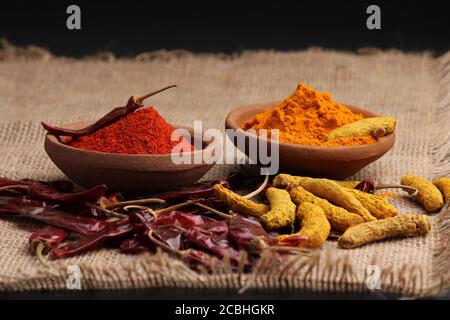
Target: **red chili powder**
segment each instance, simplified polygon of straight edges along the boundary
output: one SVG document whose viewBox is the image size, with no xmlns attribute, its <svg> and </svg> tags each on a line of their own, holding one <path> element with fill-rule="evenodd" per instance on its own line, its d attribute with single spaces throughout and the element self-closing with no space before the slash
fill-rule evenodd
<svg viewBox="0 0 450 320">
<path fill-rule="evenodd" d="M 195 150 L 193 146 L 183 137 L 178 141 L 171 141 L 171 136 L 175 129 L 152 107 L 140 109 L 123 117 L 117 121 L 97 131 L 92 134 L 80 137 L 68 143 L 70 146 L 81 149 L 110 153 L 129 154 L 170 154 L 173 147 L 181 141 L 188 146 L 182 150 Z"/>
</svg>

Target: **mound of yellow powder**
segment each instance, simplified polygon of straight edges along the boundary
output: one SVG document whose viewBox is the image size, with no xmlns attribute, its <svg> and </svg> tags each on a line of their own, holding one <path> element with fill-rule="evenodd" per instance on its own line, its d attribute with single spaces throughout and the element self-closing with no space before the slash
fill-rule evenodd
<svg viewBox="0 0 450 320">
<path fill-rule="evenodd" d="M 333 100 L 329 93 L 322 93 L 302 84 L 299 84 L 296 91 L 290 96 L 274 108 L 268 109 L 263 111 L 241 125 L 244 130 L 253 129 L 257 130 L 262 129 L 279 129 L 280 133 L 279 137 L 281 142 L 321 146 L 355 145 L 370 144 L 376 142 L 376 138 L 368 136 L 339 139 L 331 141 L 326 141 L 326 136 L 334 129 L 343 125 L 359 120 L 364 117 L 360 114 L 356 114 L 343 105 Z"/>
</svg>

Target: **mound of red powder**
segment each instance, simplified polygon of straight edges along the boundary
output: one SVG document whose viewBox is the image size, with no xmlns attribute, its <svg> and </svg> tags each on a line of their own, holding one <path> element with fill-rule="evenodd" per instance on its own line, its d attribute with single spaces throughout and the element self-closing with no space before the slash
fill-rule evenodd
<svg viewBox="0 0 450 320">
<path fill-rule="evenodd" d="M 152 107 L 140 109 L 123 117 L 117 121 L 97 131 L 92 134 L 80 137 L 68 143 L 70 146 L 81 149 L 110 153 L 129 154 L 167 154 L 171 153 L 174 146 L 181 142 L 188 145 L 182 150 L 195 150 L 193 146 L 183 137 L 178 141 L 171 141 L 171 136 L 175 129 Z"/>
</svg>

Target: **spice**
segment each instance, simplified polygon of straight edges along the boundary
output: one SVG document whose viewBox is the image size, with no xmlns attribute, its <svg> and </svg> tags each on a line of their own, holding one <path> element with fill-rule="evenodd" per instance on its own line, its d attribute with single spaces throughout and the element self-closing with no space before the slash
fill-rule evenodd
<svg viewBox="0 0 450 320">
<path fill-rule="evenodd" d="M 108 240 L 121 238 L 131 233 L 133 229 L 132 225 L 129 221 L 128 217 L 123 218 L 123 219 L 111 222 L 108 223 L 106 227 L 102 230 L 92 235 L 83 237 L 77 240 L 72 241 L 64 243 L 53 249 L 49 251 L 48 258 L 51 260 L 53 260 L 65 257 L 70 257 L 93 248 L 97 247 Z"/>
<path fill-rule="evenodd" d="M 154 245 L 148 238 L 145 234 L 141 233 L 136 233 L 130 238 L 126 239 L 120 244 L 119 248 L 122 253 L 131 254 L 137 254 L 148 251 L 153 251 L 155 247 Z"/>
<path fill-rule="evenodd" d="M 0 178 L 0 191 L 7 191 L 12 190 L 23 193 L 23 194 L 32 199 L 50 202 L 55 202 L 70 203 L 87 201 L 93 203 L 97 202 L 107 191 L 106 185 L 100 185 L 78 192 L 66 192 L 70 190 L 61 191 L 53 185 L 62 185 L 63 183 L 67 184 L 67 181 L 63 181 L 52 183 L 43 183 L 36 181 L 29 180 L 27 181 L 17 181 L 9 179 Z"/>
<path fill-rule="evenodd" d="M 199 182 L 189 186 L 181 187 L 175 190 L 166 192 L 155 196 L 157 198 L 162 199 L 168 201 L 180 200 L 184 200 L 190 198 L 207 198 L 213 196 L 214 192 L 214 185 L 218 184 L 228 189 L 230 184 L 225 180 L 213 180 L 209 181 Z"/>
<path fill-rule="evenodd" d="M 289 189 L 290 195 L 292 200 L 295 204 L 300 205 L 305 202 L 309 202 L 314 204 L 322 208 L 330 224 L 332 229 L 339 231 L 344 231 L 350 227 L 364 222 L 364 219 L 360 216 L 354 213 L 349 212 L 343 208 L 334 205 L 330 203 L 326 200 L 318 197 L 306 190 L 300 186 Z"/>
<path fill-rule="evenodd" d="M 332 141 L 338 139 L 344 139 L 352 137 L 361 137 L 369 135 L 376 137 L 381 137 L 391 133 L 395 130 L 396 120 L 392 117 L 373 117 L 359 120 L 342 126 L 337 128 L 330 132 L 327 136 L 327 141 Z"/>
<path fill-rule="evenodd" d="M 23 198 L 19 198 L 0 196 L 0 213 L 17 214 L 31 218 L 51 225 L 57 227 L 75 232 L 84 235 L 92 235 L 102 230 L 107 226 L 107 222 L 102 220 L 82 216 L 74 215 L 55 209 L 53 206 L 49 206 L 44 202 Z"/>
<path fill-rule="evenodd" d="M 286 190 L 274 188 L 273 187 L 266 190 L 266 195 L 270 205 L 270 211 L 260 216 L 260 220 L 265 227 L 269 230 L 285 227 L 292 225 L 295 219 L 295 213 L 296 207 L 294 203 L 292 202 L 289 194 Z"/>
<path fill-rule="evenodd" d="M 354 195 L 357 200 L 369 211 L 371 215 L 378 219 L 382 219 L 395 216 L 398 214 L 397 210 L 386 200 L 382 197 L 365 192 L 355 189 L 347 189 L 350 193 Z"/>
<path fill-rule="evenodd" d="M 61 202 L 82 202 L 87 201 L 93 203 L 97 202 L 105 193 L 107 189 L 106 185 L 99 185 L 83 191 L 70 193 L 63 193 L 50 186 L 46 185 L 36 182 L 35 182 L 28 186 L 28 196 L 33 199 L 44 201 Z"/>
<path fill-rule="evenodd" d="M 344 125 L 363 119 L 363 115 L 355 113 L 345 106 L 334 101 L 329 93 L 322 93 L 300 83 L 295 92 L 286 99 L 273 108 L 262 111 L 246 122 L 242 126 L 243 130 L 253 129 L 257 130 L 262 129 L 278 129 L 280 141 L 301 144 L 323 146 L 358 145 L 374 143 L 376 139 L 370 135 L 363 137 L 353 137 L 331 141 L 327 141 L 327 135 L 333 130 Z"/>
<path fill-rule="evenodd" d="M 383 193 L 379 193 L 378 196 L 384 198 L 389 198 L 396 199 L 401 197 L 402 196 L 396 193 L 386 192 L 381 192 Z"/>
<path fill-rule="evenodd" d="M 398 184 L 392 184 L 380 183 L 372 179 L 365 179 L 361 181 L 334 181 L 341 186 L 362 191 L 367 193 L 371 193 L 373 194 L 376 190 L 392 188 L 400 188 L 404 190 L 409 190 L 407 191 L 414 195 L 419 191 L 416 188 L 404 185 Z"/>
<path fill-rule="evenodd" d="M 445 201 L 445 202 L 449 202 L 450 200 L 450 178 L 442 178 L 435 180 L 433 183 L 440 191 L 442 194 Z"/>
<path fill-rule="evenodd" d="M 65 136 L 78 137 L 86 135 L 91 134 L 111 123 L 112 123 L 118 120 L 122 117 L 135 111 L 143 106 L 143 101 L 149 97 L 166 90 L 170 88 L 176 87 L 176 85 L 171 85 L 143 96 L 139 97 L 134 96 L 130 97 L 128 101 L 126 106 L 114 108 L 114 109 L 94 123 L 82 129 L 74 130 L 56 127 L 42 122 L 42 126 L 51 134 L 59 136 Z"/>
<path fill-rule="evenodd" d="M 229 233 L 231 241 L 237 245 L 239 249 L 248 250 L 252 250 L 252 241 L 256 238 L 260 239 L 265 242 L 263 243 L 270 244 L 274 241 L 272 239 L 269 235 L 264 229 L 261 224 L 256 218 L 250 217 L 235 217 L 228 220 Z"/>
<path fill-rule="evenodd" d="M 31 252 L 35 254 L 40 262 L 45 265 L 43 255 L 64 241 L 69 235 L 65 230 L 58 228 L 50 226 L 46 226 L 32 233 L 30 237 L 29 243 Z"/>
<path fill-rule="evenodd" d="M 306 238 L 302 244 L 303 247 L 314 248 L 321 247 L 329 235 L 331 227 L 322 208 L 310 202 L 303 202 L 298 206 L 296 213 L 297 218 L 300 222 L 301 228 L 298 232 L 294 234 L 277 236 L 276 240 L 278 245 L 283 245 L 283 242 L 293 236 L 305 236 Z"/>
<path fill-rule="evenodd" d="M 216 183 L 213 187 L 216 197 L 224 201 L 230 209 L 236 212 L 247 215 L 251 215 L 256 217 L 260 217 L 266 213 L 270 210 L 269 206 L 265 204 L 257 203 L 251 200 L 247 199 L 220 185 Z"/>
<path fill-rule="evenodd" d="M 430 182 L 423 178 L 419 176 L 415 175 L 404 175 L 401 181 L 402 184 L 413 187 L 418 189 L 418 193 L 416 199 L 424 208 L 427 212 L 433 212 L 440 209 L 443 205 L 444 201 L 443 196 L 437 187 Z M 406 191 L 411 194 L 407 189 Z"/>
<path fill-rule="evenodd" d="M 352 181 L 332 180 L 341 186 L 343 187 L 350 188 L 354 188 L 360 184 L 362 182 L 360 181 Z"/>
<path fill-rule="evenodd" d="M 70 146 L 81 149 L 110 153 L 127 154 L 170 154 L 174 146 L 180 143 L 184 143 L 187 147 L 182 149 L 191 151 L 195 149 L 184 137 L 180 136 L 178 140 L 172 142 L 171 137 L 174 132 L 174 127 L 164 120 L 153 107 L 138 110 L 125 116 L 117 121 L 91 134 L 76 139 L 68 143 Z"/>
<path fill-rule="evenodd" d="M 240 263 L 241 256 L 239 252 L 230 245 L 228 238 L 228 226 L 226 222 L 222 221 L 213 221 L 197 226 L 195 226 L 187 230 L 184 234 L 187 240 L 187 241 L 220 257 L 228 256 L 231 262 L 236 265 Z"/>
<path fill-rule="evenodd" d="M 354 248 L 373 242 L 393 237 L 408 235 L 423 235 L 429 232 L 431 228 L 430 223 L 427 216 L 421 215 L 402 214 L 397 216 L 375 221 L 368 222 L 352 227 L 345 231 L 338 241 L 340 247 L 345 248 Z"/>
<path fill-rule="evenodd" d="M 347 191 L 348 190 L 340 186 L 334 181 L 326 179 L 318 179 L 306 177 L 293 176 L 286 174 L 278 174 L 273 181 L 273 185 L 277 187 L 295 186 L 297 185 L 301 186 L 315 195 L 322 198 L 326 199 L 332 203 L 361 216 L 366 221 L 376 220 L 362 204 L 356 199 L 354 195 Z"/>
</svg>

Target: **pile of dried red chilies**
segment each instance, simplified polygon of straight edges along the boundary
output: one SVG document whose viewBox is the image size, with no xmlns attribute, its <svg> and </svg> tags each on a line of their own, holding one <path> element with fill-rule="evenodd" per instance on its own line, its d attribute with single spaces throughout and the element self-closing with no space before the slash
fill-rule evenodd
<svg viewBox="0 0 450 320">
<path fill-rule="evenodd" d="M 237 186 L 244 180 L 241 175 L 232 175 L 229 179 L 198 183 L 172 191 L 160 194 L 151 198 L 124 200 L 120 193 L 108 193 L 106 186 L 101 185 L 76 193 L 70 184 L 59 181 L 51 183 L 25 180 L 21 181 L 0 178 L 0 216 L 24 216 L 44 223 L 46 226 L 32 233 L 29 242 L 31 251 L 36 254 L 41 262 L 46 263 L 44 253 L 51 260 L 73 256 L 106 245 L 118 248 L 122 253 L 135 254 L 148 251 L 153 253 L 158 247 L 177 256 L 194 268 L 201 266 L 207 269 L 214 265 L 221 266 L 225 257 L 232 267 L 241 266 L 248 271 L 262 249 L 270 247 L 273 243 L 272 236 L 267 233 L 257 219 L 226 213 L 226 207 L 223 202 L 214 197 L 212 185 L 219 183 L 226 187 Z"/>
</svg>

